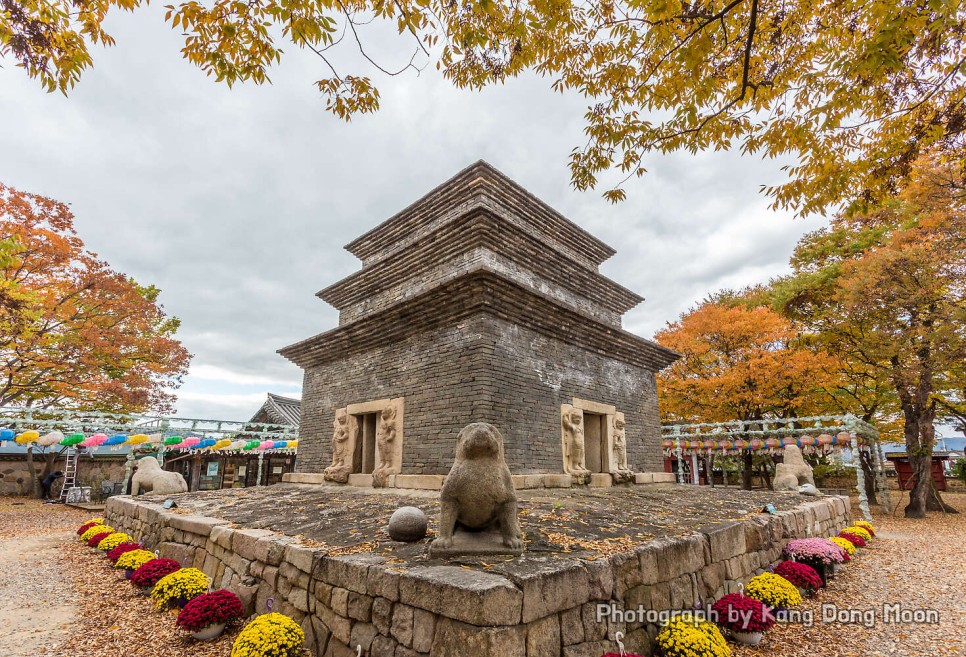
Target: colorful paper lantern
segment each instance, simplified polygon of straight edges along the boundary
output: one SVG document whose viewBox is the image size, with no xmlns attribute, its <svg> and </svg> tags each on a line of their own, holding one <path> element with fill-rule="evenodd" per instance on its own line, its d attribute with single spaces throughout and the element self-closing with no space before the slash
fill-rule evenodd
<svg viewBox="0 0 966 657">
<path fill-rule="evenodd" d="M 178 445 L 182 443 L 184 439 L 180 436 L 170 436 L 165 438 L 163 442 L 164 446 L 171 446 Z"/>
<path fill-rule="evenodd" d="M 15 439 L 15 433 L 12 429 L 6 428 L 2 428 L 4 429 L 0 429 L 0 441 L 9 441 Z"/>
<path fill-rule="evenodd" d="M 107 446 L 118 446 L 122 445 L 128 440 L 128 435 L 118 434 L 108 438 L 103 444 Z"/>
<path fill-rule="evenodd" d="M 163 441 L 163 436 L 159 433 L 155 433 L 147 436 L 147 442 L 150 444 L 161 444 Z"/>
<path fill-rule="evenodd" d="M 202 440 L 195 446 L 200 449 L 209 448 L 213 447 L 217 441 L 211 438 L 206 438 Z"/>
<path fill-rule="evenodd" d="M 273 441 L 273 448 L 277 449 L 281 449 L 287 447 L 287 441 Z"/>
<path fill-rule="evenodd" d="M 212 449 L 217 450 L 221 450 L 226 448 L 232 445 L 232 441 L 227 439 L 221 439 L 216 442 L 212 447 Z"/>
<path fill-rule="evenodd" d="M 68 436 L 62 440 L 60 444 L 63 446 L 71 447 L 72 446 L 78 445 L 83 442 L 85 438 L 83 433 L 75 433 Z"/>
<path fill-rule="evenodd" d="M 274 445 L 274 441 L 270 441 L 266 440 L 267 441 L 261 441 L 259 445 L 258 449 L 263 450 L 272 448 Z"/>
<path fill-rule="evenodd" d="M 252 440 L 252 441 L 247 442 L 243 449 L 248 450 L 257 449 L 260 445 L 260 441 L 256 440 Z"/>
<path fill-rule="evenodd" d="M 184 438 L 183 442 L 189 447 L 195 447 L 199 445 L 202 441 L 201 437 L 192 436 Z"/>
<path fill-rule="evenodd" d="M 288 442 L 288 448 L 291 449 L 297 449 L 299 440 L 291 440 L 289 441 Z"/>
<path fill-rule="evenodd" d="M 133 434 L 126 439 L 125 444 L 130 445 L 137 445 L 142 444 L 148 442 L 149 438 L 147 435 L 141 434 Z"/>
<path fill-rule="evenodd" d="M 46 446 L 53 446 L 61 443 L 64 438 L 64 434 L 60 431 L 54 430 L 40 437 L 37 441 L 39 445 Z"/>
<path fill-rule="evenodd" d="M 37 441 L 40 437 L 39 431 L 33 430 L 28 430 L 23 432 L 15 437 L 15 442 L 19 444 L 28 444 Z"/>
</svg>

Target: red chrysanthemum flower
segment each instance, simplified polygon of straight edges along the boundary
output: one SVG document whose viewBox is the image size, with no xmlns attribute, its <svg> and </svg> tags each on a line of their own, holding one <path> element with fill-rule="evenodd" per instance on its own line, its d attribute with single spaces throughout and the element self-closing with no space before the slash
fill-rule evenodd
<svg viewBox="0 0 966 657">
<path fill-rule="evenodd" d="M 852 543 L 855 547 L 860 548 L 866 547 L 867 543 L 863 538 L 855 534 L 847 532 L 842 532 L 838 534 L 838 537 L 845 539 Z"/>
<path fill-rule="evenodd" d="M 93 536 L 88 542 L 88 546 L 93 547 L 97 547 L 101 540 L 102 540 L 114 532 L 102 532 Z"/>
<path fill-rule="evenodd" d="M 178 614 L 176 625 L 181 629 L 192 632 L 196 632 L 214 624 L 230 623 L 242 617 L 244 610 L 242 602 L 234 593 L 222 589 L 198 596 L 187 602 Z"/>
<path fill-rule="evenodd" d="M 775 616 L 771 609 L 758 600 L 739 593 L 731 593 L 723 597 L 713 604 L 712 609 L 717 616 L 716 620 L 718 624 L 733 631 L 748 632 L 764 632 L 771 628 L 776 622 Z"/>
<path fill-rule="evenodd" d="M 140 549 L 144 549 L 140 543 L 134 542 L 125 542 L 118 545 L 107 553 L 107 557 L 112 563 L 116 563 L 120 556 L 127 552 Z"/>
<path fill-rule="evenodd" d="M 810 592 L 814 592 L 823 586 L 823 580 L 816 570 L 811 566 L 805 563 L 789 561 L 784 561 L 774 567 L 773 572 L 779 575 L 798 587 L 805 589 Z"/>
<path fill-rule="evenodd" d="M 159 580 L 165 576 L 181 569 L 181 565 L 176 560 L 165 558 L 158 558 L 147 562 L 136 569 L 132 574 L 130 580 L 135 586 L 142 587 L 153 587 Z"/>
<path fill-rule="evenodd" d="M 81 526 L 77 530 L 77 534 L 78 536 L 82 535 L 89 529 L 94 526 L 100 524 L 96 522 L 88 522 Z"/>
</svg>

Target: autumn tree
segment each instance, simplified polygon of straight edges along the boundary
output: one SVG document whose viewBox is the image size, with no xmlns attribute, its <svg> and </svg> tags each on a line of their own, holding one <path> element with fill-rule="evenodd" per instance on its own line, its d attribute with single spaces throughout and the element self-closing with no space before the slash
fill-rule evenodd
<svg viewBox="0 0 966 657">
<path fill-rule="evenodd" d="M 809 413 L 820 415 L 838 415 L 853 414 L 865 422 L 876 425 L 882 440 L 902 441 L 902 428 L 897 397 L 891 382 L 884 372 L 856 358 L 846 349 L 841 349 L 834 334 L 813 331 L 808 324 L 795 321 L 794 316 L 789 316 L 799 336 L 799 346 L 815 352 L 834 355 L 826 384 L 814 391 Z M 787 279 L 779 278 L 764 284 L 758 284 L 737 290 L 729 289 L 719 291 L 709 296 L 706 302 L 717 303 L 749 309 L 763 307 L 782 311 Z M 870 503 L 878 504 L 876 485 L 878 475 L 872 451 L 859 450 L 858 457 L 865 476 L 865 490 Z"/>
<path fill-rule="evenodd" d="M 73 215 L 65 204 L 0 184 L 0 405 L 19 405 L 41 409 L 57 405 L 83 411 L 101 410 L 119 412 L 170 411 L 175 391 L 187 370 L 190 356 L 175 337 L 180 321 L 167 315 L 157 301 L 159 289 L 142 285 L 118 272 L 85 248 L 73 227 Z M 43 477 L 54 464 L 53 454 L 48 454 Z M 32 466 L 33 447 L 27 456 Z"/>
<path fill-rule="evenodd" d="M 821 336 L 832 352 L 864 368 L 876 381 L 887 380 L 894 391 L 901 417 L 904 439 L 916 480 L 905 515 L 922 518 L 927 510 L 948 509 L 934 487 L 930 473 L 932 451 L 935 444 L 935 423 L 949 392 L 962 386 L 963 363 L 966 358 L 966 209 L 956 185 L 957 173 L 933 158 L 918 162 L 906 189 L 894 199 L 858 216 L 838 215 L 827 228 L 809 235 L 798 245 L 792 260 L 794 274 L 776 287 L 776 297 L 784 312 Z"/>
<path fill-rule="evenodd" d="M 836 364 L 830 356 L 803 347 L 797 331 L 789 320 L 767 307 L 746 307 L 709 302 L 692 309 L 657 334 L 655 339 L 662 345 L 680 353 L 682 357 L 658 376 L 662 420 L 681 423 L 701 422 L 750 421 L 806 416 L 813 413 L 818 394 L 828 383 Z M 750 490 L 752 455 L 746 452 L 743 476 L 744 487 Z"/>
<path fill-rule="evenodd" d="M 344 119 L 379 108 L 379 92 L 370 75 L 395 75 L 434 64 L 458 87 L 480 88 L 531 69 L 550 79 L 554 90 L 578 92 L 587 98 L 586 143 L 571 153 L 572 182 L 582 190 L 596 185 L 600 174 L 614 168 L 627 178 L 644 174 L 647 153 L 739 147 L 743 152 L 793 159 L 788 182 L 768 190 L 777 205 L 811 212 L 850 198 L 861 206 L 898 187 L 918 153 L 941 148 L 963 177 L 966 167 L 963 130 L 966 125 L 966 13 L 959 2 L 928 0 L 834 0 L 770 2 L 759 0 L 698 0 L 691 2 L 501 1 L 453 3 L 448 0 L 307 0 L 247 2 L 187 0 L 168 8 L 167 20 L 186 37 L 182 56 L 220 82 L 265 81 L 287 42 L 317 53 L 323 73 L 316 84 L 326 98 L 328 109 Z M 114 44 L 103 23 L 111 10 L 138 8 L 142 0 L 0 0 L 0 56 L 11 57 L 47 88 L 66 92 L 92 62 L 90 46 Z M 397 30 L 405 51 L 395 64 L 377 61 L 370 53 L 373 22 L 388 22 Z M 619 185 L 606 192 L 615 201 L 625 194 Z M 356 51 L 355 64 L 344 65 L 347 50 Z"/>
</svg>

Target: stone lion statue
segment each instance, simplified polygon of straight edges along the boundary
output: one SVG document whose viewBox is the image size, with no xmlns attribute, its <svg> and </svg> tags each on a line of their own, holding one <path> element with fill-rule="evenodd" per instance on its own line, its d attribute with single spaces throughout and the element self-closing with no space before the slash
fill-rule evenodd
<svg viewBox="0 0 966 657">
<path fill-rule="evenodd" d="M 155 457 L 145 457 L 136 461 L 136 471 L 132 478 L 131 489 L 133 495 L 138 495 L 142 489 L 145 493 L 164 494 L 172 494 L 188 492 L 188 486 L 183 476 L 178 473 L 163 470 Z"/>
<path fill-rule="evenodd" d="M 805 462 L 800 448 L 795 445 L 788 445 L 783 450 L 784 454 L 783 463 L 777 464 L 773 488 L 777 491 L 798 491 L 800 486 L 806 484 L 815 485 L 811 467 Z"/>
<path fill-rule="evenodd" d="M 455 533 L 462 530 L 467 541 L 471 541 L 472 532 L 499 532 L 504 547 L 518 552 L 523 546 L 517 516 L 517 501 L 509 469 L 505 460 L 502 434 L 492 425 L 485 423 L 471 423 L 458 433 L 455 461 L 441 491 L 440 497 L 441 511 L 438 535 L 430 549 L 445 550 L 453 547 Z"/>
</svg>

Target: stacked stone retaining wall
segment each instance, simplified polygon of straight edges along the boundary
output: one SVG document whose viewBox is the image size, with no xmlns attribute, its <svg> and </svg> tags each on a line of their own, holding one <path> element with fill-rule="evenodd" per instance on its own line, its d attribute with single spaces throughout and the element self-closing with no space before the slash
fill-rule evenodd
<svg viewBox="0 0 966 657">
<path fill-rule="evenodd" d="M 306 634 L 308 646 L 317 657 L 355 657 L 359 645 L 369 657 L 596 657 L 616 649 L 615 634 L 622 631 L 626 650 L 649 656 L 658 627 L 655 623 L 598 620 L 598 605 L 607 604 L 622 610 L 684 610 L 712 602 L 780 560 L 783 547 L 790 538 L 834 535 L 851 521 L 847 497 L 825 497 L 773 515 L 762 513 L 737 522 L 716 523 L 688 536 L 641 542 L 632 552 L 585 560 L 560 553 L 543 556 L 536 552 L 483 569 L 470 569 L 444 563 L 392 560 L 373 554 L 338 554 L 271 531 L 236 527 L 226 520 L 165 510 L 158 503 L 117 496 L 108 501 L 106 516 L 115 529 L 127 532 L 161 555 L 204 570 L 215 586 L 235 591 L 251 612 L 264 613 L 271 598 L 274 609 L 299 621 Z"/>
</svg>

